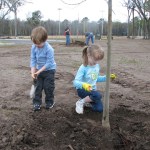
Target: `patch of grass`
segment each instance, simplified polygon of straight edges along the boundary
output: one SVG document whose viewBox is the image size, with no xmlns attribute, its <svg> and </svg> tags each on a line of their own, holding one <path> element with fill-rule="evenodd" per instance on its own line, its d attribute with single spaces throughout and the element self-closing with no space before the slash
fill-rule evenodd
<svg viewBox="0 0 150 150">
<path fill-rule="evenodd" d="M 0 45 L 1 46 L 5 46 L 10 45 L 14 45 L 16 43 L 12 43 L 2 42 L 1 40 Z"/>
<path fill-rule="evenodd" d="M 66 50 L 67 53 L 72 52 L 70 53 L 75 52 L 81 52 L 82 55 L 82 47 L 70 47 L 72 46 L 68 47 L 62 47 L 60 46 L 55 49 L 56 51 L 59 50 L 61 52 L 65 52 Z"/>
<path fill-rule="evenodd" d="M 138 64 L 139 62 L 135 59 L 129 59 L 125 57 L 122 57 L 119 63 L 124 64 Z"/>
</svg>

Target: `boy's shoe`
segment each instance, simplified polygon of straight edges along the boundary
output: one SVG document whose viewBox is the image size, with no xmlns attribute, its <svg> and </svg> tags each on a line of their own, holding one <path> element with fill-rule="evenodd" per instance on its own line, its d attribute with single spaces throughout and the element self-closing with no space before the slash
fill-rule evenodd
<svg viewBox="0 0 150 150">
<path fill-rule="evenodd" d="M 90 108 L 92 107 L 92 104 L 90 103 L 84 103 L 84 106 Z"/>
<path fill-rule="evenodd" d="M 78 100 L 76 103 L 76 108 L 75 109 L 78 114 L 83 114 L 84 107 L 84 103 L 82 102 L 80 101 L 82 100 Z"/>
<path fill-rule="evenodd" d="M 41 107 L 42 106 L 38 104 L 34 104 L 33 107 L 34 111 L 39 111 Z"/>
<path fill-rule="evenodd" d="M 53 108 L 53 107 L 55 104 L 55 102 L 48 104 L 46 104 L 45 108 L 48 109 Z"/>
</svg>

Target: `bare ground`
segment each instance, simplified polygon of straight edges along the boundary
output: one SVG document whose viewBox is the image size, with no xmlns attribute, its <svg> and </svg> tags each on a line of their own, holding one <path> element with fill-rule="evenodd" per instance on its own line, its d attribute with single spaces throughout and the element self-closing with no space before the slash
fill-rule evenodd
<svg viewBox="0 0 150 150">
<path fill-rule="evenodd" d="M 29 97 L 29 93 L 32 81 L 30 75 L 29 63 L 30 51 L 30 46 L 24 45 L 1 46 L 0 51 L 0 71 L 1 69 L 0 87 L 0 149 L 5 150 L 86 150 L 150 150 L 150 67 L 150 42 L 145 40 L 140 40 L 114 39 L 112 42 L 112 59 L 111 72 L 117 74 L 117 79 L 111 82 L 110 89 L 110 121 L 111 131 L 109 132 L 102 127 L 102 114 L 86 109 L 83 115 L 76 114 L 75 109 L 75 103 L 78 98 L 75 90 L 72 85 L 72 81 L 77 70 L 81 63 L 81 53 L 82 47 L 76 45 L 72 45 L 69 47 L 65 47 L 65 45 L 51 44 L 55 49 L 55 56 L 57 65 L 55 97 L 56 104 L 54 108 L 48 111 L 44 107 L 44 93 L 43 96 L 43 106 L 40 112 L 33 112 L 32 107 L 32 101 Z M 106 74 L 107 40 L 95 41 L 101 44 L 105 51 L 105 58 L 101 62 L 101 74 Z M 105 83 L 98 84 L 98 88 L 104 96 L 105 88 Z"/>
</svg>

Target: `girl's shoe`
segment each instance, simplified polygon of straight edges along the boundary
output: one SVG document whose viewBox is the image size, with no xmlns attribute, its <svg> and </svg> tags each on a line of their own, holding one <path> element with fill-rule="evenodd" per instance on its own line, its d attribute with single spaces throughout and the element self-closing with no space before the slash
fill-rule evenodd
<svg viewBox="0 0 150 150">
<path fill-rule="evenodd" d="M 84 103 L 80 100 L 79 99 L 76 103 L 76 108 L 75 109 L 78 114 L 83 114 L 84 108 Z"/>
</svg>

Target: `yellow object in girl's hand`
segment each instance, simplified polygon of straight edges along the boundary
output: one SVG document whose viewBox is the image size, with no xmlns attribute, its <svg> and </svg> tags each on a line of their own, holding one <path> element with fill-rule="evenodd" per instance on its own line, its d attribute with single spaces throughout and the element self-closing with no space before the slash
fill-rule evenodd
<svg viewBox="0 0 150 150">
<path fill-rule="evenodd" d="M 110 74 L 110 78 L 112 79 L 116 79 L 116 75 L 114 74 Z"/>
<path fill-rule="evenodd" d="M 92 85 L 87 83 L 83 83 L 82 86 L 85 91 L 89 91 L 88 92 L 92 90 Z"/>
</svg>

